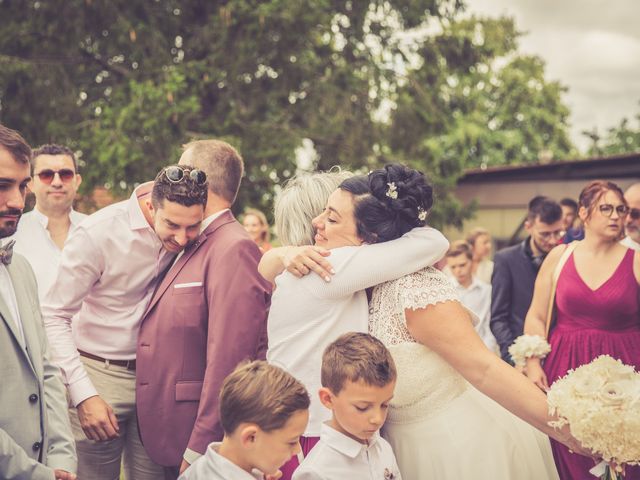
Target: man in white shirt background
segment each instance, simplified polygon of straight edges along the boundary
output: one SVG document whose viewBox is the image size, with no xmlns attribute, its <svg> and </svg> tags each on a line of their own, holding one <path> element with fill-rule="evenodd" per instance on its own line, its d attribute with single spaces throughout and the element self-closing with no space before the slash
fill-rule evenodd
<svg viewBox="0 0 640 480">
<path fill-rule="evenodd" d="M 450 250 L 446 253 L 446 261 L 454 279 L 461 302 L 480 319 L 475 328 L 478 334 L 489 349 L 497 353 L 498 347 L 496 340 L 490 328 L 491 286 L 472 275 L 472 261 L 473 255 L 471 246 L 465 241 L 461 240 L 452 243 Z"/>
<path fill-rule="evenodd" d="M 65 246 L 56 278 L 42 305 L 45 326 L 52 348 L 55 360 L 61 368 L 72 406 L 69 414 L 78 452 L 78 477 L 94 480 L 111 480 L 119 478 L 122 462 L 127 480 L 156 480 L 163 477 L 163 470 L 149 458 L 141 444 L 135 407 L 136 349 L 139 326 L 157 282 L 180 251 L 197 238 L 202 220 L 207 198 L 207 176 L 200 170 L 174 165 L 162 169 L 155 179 L 150 199 L 148 184 L 138 186 L 129 199 L 109 206 L 85 218 L 71 234 Z"/>
<path fill-rule="evenodd" d="M 622 243 L 624 245 L 635 250 L 640 250 L 640 183 L 634 183 L 625 192 L 624 196 L 629 208 L 629 213 L 627 214 L 625 228 L 626 236 Z"/>
<path fill-rule="evenodd" d="M 36 201 L 34 210 L 23 215 L 13 238 L 16 242 L 14 249 L 29 261 L 37 279 L 39 296 L 42 300 L 55 279 L 64 244 L 70 232 L 86 215 L 73 210 L 73 203 L 82 180 L 81 176 L 77 172 L 77 162 L 72 150 L 64 146 L 48 144 L 35 149 L 32 157 L 33 177 L 28 187 L 35 195 Z"/>
</svg>

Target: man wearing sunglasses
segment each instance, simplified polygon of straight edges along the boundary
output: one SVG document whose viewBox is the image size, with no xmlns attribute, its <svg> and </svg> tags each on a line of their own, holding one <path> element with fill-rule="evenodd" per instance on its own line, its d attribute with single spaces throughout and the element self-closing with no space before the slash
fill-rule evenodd
<svg viewBox="0 0 640 480">
<path fill-rule="evenodd" d="M 243 171 L 243 161 L 237 151 L 227 143 L 215 140 L 201 140 L 187 144 L 179 163 L 205 171 L 209 180 L 207 206 L 199 240 L 178 258 L 157 289 L 143 318 L 138 339 L 136 400 L 141 438 L 150 457 L 165 467 L 165 479 L 173 480 L 197 458 L 204 453 L 211 442 L 222 440 L 223 434 L 218 417 L 218 397 L 223 380 L 243 360 L 264 359 L 267 345 L 266 326 L 271 287 L 258 273 L 257 267 L 261 256 L 259 249 L 230 211 L 237 195 Z"/>
<path fill-rule="evenodd" d="M 48 143 L 34 150 L 32 158 L 33 176 L 29 186 L 37 201 L 33 210 L 23 215 L 14 238 L 16 241 L 15 250 L 26 258 L 31 265 L 38 281 L 38 290 L 41 301 L 54 281 L 62 253 L 62 249 L 70 231 L 87 216 L 73 210 L 73 203 L 82 180 L 81 176 L 77 172 L 77 164 L 74 152 L 67 147 Z"/>
<path fill-rule="evenodd" d="M 490 327 L 500 347 L 501 355 L 506 362 L 513 363 L 507 349 L 518 336 L 522 335 L 525 317 L 532 300 L 536 276 L 545 257 L 558 243 L 565 233 L 563 227 L 562 210 L 559 204 L 545 196 L 536 196 L 529 203 L 527 217 L 525 221 L 525 229 L 529 235 L 523 242 L 497 252 L 494 259 L 494 268 L 492 276 L 492 290 Z"/>
<path fill-rule="evenodd" d="M 119 478 L 122 464 L 128 480 L 156 480 L 164 475 L 162 469 L 150 459 L 141 445 L 135 406 L 136 350 L 140 322 L 158 281 L 179 252 L 197 239 L 207 200 L 206 174 L 195 169 L 175 165 L 162 169 L 157 175 L 150 193 L 148 183 L 137 187 L 129 199 L 109 206 L 87 217 L 71 233 L 65 246 L 56 278 L 42 305 L 45 326 L 56 361 L 61 368 L 72 406 L 69 413 L 78 453 L 78 477 L 93 480 L 111 480 Z"/>
<path fill-rule="evenodd" d="M 628 188 L 625 192 L 624 197 L 628 205 L 629 209 L 626 219 L 625 227 L 626 237 L 623 239 L 622 244 L 637 251 L 640 251 L 640 183 L 635 183 Z"/>
</svg>

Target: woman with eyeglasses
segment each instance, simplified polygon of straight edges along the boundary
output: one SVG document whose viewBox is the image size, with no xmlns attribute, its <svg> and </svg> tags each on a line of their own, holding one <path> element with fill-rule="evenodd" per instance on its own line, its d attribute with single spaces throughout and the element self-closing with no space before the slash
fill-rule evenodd
<svg viewBox="0 0 640 480">
<path fill-rule="evenodd" d="M 531 357 L 526 360 L 525 374 L 545 392 L 553 382 L 579 366 L 590 362 L 600 355 L 606 354 L 640 370 L 640 254 L 620 244 L 625 220 L 629 210 L 621 189 L 612 182 L 594 181 L 585 187 L 580 194 L 578 214 L 584 226 L 585 236 L 568 256 L 557 278 L 555 297 L 557 319 L 548 339 L 552 349 L 543 363 L 540 358 Z M 553 276 L 567 245 L 560 245 L 550 252 L 542 265 L 536 281 L 532 303 L 525 321 L 524 334 L 545 337 L 547 311 L 552 298 Z M 562 480 L 590 478 L 589 470 L 595 465 L 591 459 L 573 454 L 564 445 L 551 441 L 558 472 Z M 627 467 L 625 480 L 640 480 L 640 466 Z"/>
</svg>

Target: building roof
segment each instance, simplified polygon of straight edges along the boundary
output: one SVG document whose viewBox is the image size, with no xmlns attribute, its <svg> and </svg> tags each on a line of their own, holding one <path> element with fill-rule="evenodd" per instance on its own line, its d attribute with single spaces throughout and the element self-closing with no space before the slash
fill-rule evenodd
<svg viewBox="0 0 640 480">
<path fill-rule="evenodd" d="M 467 170 L 458 182 L 459 185 L 476 183 L 497 182 L 503 181 L 507 182 L 541 180 L 590 180 L 604 178 L 628 178 L 633 177 L 640 178 L 640 152 L 625 154 L 590 158 L 579 160 L 566 160 L 543 164 L 513 165 L 490 167 L 485 169 L 477 168 Z"/>
</svg>

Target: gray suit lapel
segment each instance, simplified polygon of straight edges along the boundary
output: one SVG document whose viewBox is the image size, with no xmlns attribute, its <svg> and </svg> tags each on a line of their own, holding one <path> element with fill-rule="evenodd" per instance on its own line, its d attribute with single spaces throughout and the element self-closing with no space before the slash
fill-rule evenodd
<svg viewBox="0 0 640 480">
<path fill-rule="evenodd" d="M 20 272 L 13 265 L 9 265 L 8 268 L 16 298 L 21 323 L 26 345 L 21 344 L 20 335 L 17 325 L 10 314 L 10 309 L 0 297 L 0 312 L 13 334 L 18 344 L 22 346 L 22 349 L 29 364 L 35 373 L 34 365 L 31 360 L 29 352 L 38 350 L 32 348 L 31 342 L 37 341 L 37 337 L 32 330 L 33 318 L 32 301 L 25 288 L 24 282 L 20 280 Z"/>
<path fill-rule="evenodd" d="M 23 344 L 22 343 L 20 334 L 15 320 L 8 306 L 5 302 L 4 298 L 0 294 L 0 315 L 6 324 L 9 330 L 19 345 Z"/>
</svg>

